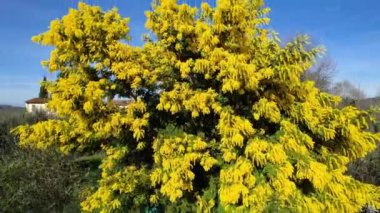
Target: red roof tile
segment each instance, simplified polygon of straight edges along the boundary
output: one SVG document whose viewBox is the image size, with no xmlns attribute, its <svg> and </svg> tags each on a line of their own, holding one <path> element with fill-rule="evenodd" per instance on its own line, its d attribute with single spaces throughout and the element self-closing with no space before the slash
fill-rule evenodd
<svg viewBox="0 0 380 213">
<path fill-rule="evenodd" d="M 25 101 L 25 103 L 30 104 L 44 104 L 48 102 L 48 99 L 44 98 L 35 98 Z"/>
</svg>

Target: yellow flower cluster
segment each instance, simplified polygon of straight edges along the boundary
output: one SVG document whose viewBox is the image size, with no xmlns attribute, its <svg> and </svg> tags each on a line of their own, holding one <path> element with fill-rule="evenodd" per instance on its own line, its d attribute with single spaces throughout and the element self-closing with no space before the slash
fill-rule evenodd
<svg viewBox="0 0 380 213">
<path fill-rule="evenodd" d="M 160 192 L 168 197 L 173 202 L 182 197 L 185 191 L 192 191 L 193 189 L 192 181 L 194 180 L 195 175 L 192 169 L 196 164 L 201 165 L 205 171 L 209 171 L 217 162 L 216 159 L 211 156 L 208 150 L 210 148 L 206 142 L 201 137 L 187 134 L 180 130 L 168 127 L 168 129 L 158 134 L 158 138 L 153 142 L 154 160 L 157 167 L 152 172 L 151 177 L 152 187 L 161 184 Z"/>
</svg>

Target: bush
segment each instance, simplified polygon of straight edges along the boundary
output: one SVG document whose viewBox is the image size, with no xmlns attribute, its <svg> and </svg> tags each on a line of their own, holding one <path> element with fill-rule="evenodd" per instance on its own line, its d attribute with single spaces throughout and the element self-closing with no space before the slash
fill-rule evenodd
<svg viewBox="0 0 380 213">
<path fill-rule="evenodd" d="M 50 120 L 27 126 L 21 126 L 17 130 L 21 145 L 44 149 L 58 146 L 63 153 L 91 152 L 105 154 L 101 159 L 101 175 L 95 190 L 81 204 L 82 210 L 90 212 L 123 212 L 147 206 L 163 207 L 169 212 L 183 211 L 272 212 L 358 212 L 366 203 L 380 208 L 380 196 L 375 186 L 362 183 L 345 174 L 347 163 L 363 157 L 375 148 L 380 135 L 368 132 L 366 120 L 369 114 L 351 106 L 339 108 L 340 98 L 321 92 L 309 81 L 301 81 L 302 74 L 312 66 L 316 58 L 324 49 L 309 48 L 307 36 L 300 36 L 283 46 L 275 34 L 263 25 L 269 22 L 263 1 L 220 0 L 215 8 L 203 2 L 200 11 L 185 4 L 178 5 L 176 0 L 162 0 L 152 5 L 153 10 L 148 12 L 146 26 L 157 39 L 148 41 L 141 47 L 132 47 L 125 41 L 129 39 L 128 19 L 120 16 L 116 10 L 102 12 L 100 8 L 81 3 L 61 19 L 51 21 L 50 30 L 33 38 L 37 43 L 55 47 L 47 64 L 50 72 L 57 72 L 58 80 L 47 83 L 47 88 L 52 98 L 48 104 L 60 120 Z M 134 100 L 122 109 L 115 104 L 113 97 L 122 97 Z"/>
<path fill-rule="evenodd" d="M 47 120 L 48 116 L 44 112 L 40 112 L 32 114 L 26 113 L 24 108 L 12 107 L 0 107 L 0 150 L 8 149 L 13 147 L 17 144 L 15 136 L 10 133 L 11 130 L 19 125 L 26 124 L 33 124 L 42 121 Z"/>
<path fill-rule="evenodd" d="M 379 186 L 380 184 L 380 144 L 378 144 L 378 146 L 376 150 L 368 154 L 367 156 L 356 161 L 351 163 L 348 167 L 348 174 L 349 174 L 356 179 L 360 181 L 372 184 Z M 380 129 L 380 123 L 378 122 L 373 122 L 375 123 L 371 123 L 370 128 L 373 132 L 378 133 Z"/>
<path fill-rule="evenodd" d="M 75 158 L 71 156 L 65 156 L 53 149 L 42 151 L 28 148 L 22 149 L 18 146 L 18 139 L 10 133 L 12 129 L 21 124 L 31 124 L 48 119 L 44 113 L 32 114 L 25 113 L 24 109 L 8 107 L 0 109 L 0 199 L 0 212 L 60 212 L 64 211 L 71 212 L 79 212 L 78 190 L 85 177 L 85 171 L 75 162 Z"/>
<path fill-rule="evenodd" d="M 0 161 L 0 205 L 3 212 L 62 212 L 66 206 L 70 206 L 71 210 L 79 207 L 76 196 L 77 188 L 79 188 L 81 178 L 83 173 L 78 166 L 73 163 L 73 157 L 65 156 L 53 150 L 41 151 L 30 149 L 24 149 L 14 148 L 9 154 L 1 154 Z"/>
<path fill-rule="evenodd" d="M 372 184 L 379 186 L 380 184 L 380 144 L 377 149 L 373 152 L 369 154 L 364 158 L 362 158 L 355 162 L 349 165 L 348 169 L 348 173 L 356 179 L 362 182 L 364 182 Z"/>
</svg>

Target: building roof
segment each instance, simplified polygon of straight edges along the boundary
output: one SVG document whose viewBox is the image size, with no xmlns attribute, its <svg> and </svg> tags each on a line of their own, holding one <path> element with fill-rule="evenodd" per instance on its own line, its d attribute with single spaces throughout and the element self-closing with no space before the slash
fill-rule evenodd
<svg viewBox="0 0 380 213">
<path fill-rule="evenodd" d="M 26 100 L 25 103 L 30 104 L 45 104 L 49 101 L 48 100 L 47 98 L 31 98 L 33 99 Z"/>
</svg>

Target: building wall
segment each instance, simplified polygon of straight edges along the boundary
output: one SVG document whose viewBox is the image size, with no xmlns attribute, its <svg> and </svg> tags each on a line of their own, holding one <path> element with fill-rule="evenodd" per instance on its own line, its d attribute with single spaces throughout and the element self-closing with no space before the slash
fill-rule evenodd
<svg viewBox="0 0 380 213">
<path fill-rule="evenodd" d="M 45 112 L 49 114 L 55 114 L 53 113 L 48 111 L 47 106 L 47 104 L 45 103 L 43 104 L 27 104 L 25 105 L 26 109 L 27 112 L 30 113 L 41 112 Z M 121 109 L 125 109 L 129 106 L 127 105 L 120 105 L 119 108 Z"/>
<path fill-rule="evenodd" d="M 29 113 L 34 113 L 40 111 L 47 112 L 47 108 L 46 104 L 26 104 L 26 111 Z"/>
</svg>

